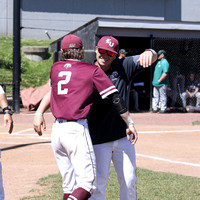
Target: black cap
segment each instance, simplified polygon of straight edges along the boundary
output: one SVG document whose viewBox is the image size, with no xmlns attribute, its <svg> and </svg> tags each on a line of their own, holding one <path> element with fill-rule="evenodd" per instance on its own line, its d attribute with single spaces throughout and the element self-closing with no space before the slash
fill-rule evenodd
<svg viewBox="0 0 200 200">
<path fill-rule="evenodd" d="M 195 72 L 194 71 L 190 71 L 189 75 L 190 74 L 191 77 L 192 75 L 195 76 Z"/>
<path fill-rule="evenodd" d="M 163 54 L 166 55 L 166 51 L 164 50 L 159 50 L 157 54 L 158 54 L 159 57 L 162 53 Z"/>
<path fill-rule="evenodd" d="M 119 53 L 125 54 L 126 56 L 127 53 L 125 49 L 121 49 L 120 48 Z"/>
</svg>

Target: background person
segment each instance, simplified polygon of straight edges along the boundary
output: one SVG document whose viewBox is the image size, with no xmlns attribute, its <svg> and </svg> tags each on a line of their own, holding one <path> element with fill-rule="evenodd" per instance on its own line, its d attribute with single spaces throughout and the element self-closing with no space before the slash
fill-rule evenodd
<svg viewBox="0 0 200 200">
<path fill-rule="evenodd" d="M 196 98 L 196 107 L 200 107 L 200 94 L 198 85 L 198 83 L 199 85 L 198 80 L 195 79 L 195 74 L 194 72 L 190 72 L 189 80 L 186 81 L 186 88 L 185 92 L 182 93 L 183 109 L 184 113 L 186 110 L 186 106 L 188 97 L 191 101 L 193 99 L 191 98 Z"/>
<path fill-rule="evenodd" d="M 0 106 L 3 110 L 4 116 L 4 126 L 8 126 L 8 133 L 10 133 L 11 134 L 13 130 L 13 124 L 12 113 L 11 109 L 8 105 L 8 104 L 5 93 L 1 85 L 0 87 Z M 2 176 L 2 166 L 0 161 L 0 200 L 4 200 L 5 196 L 4 198 L 4 192 Z M 1 157 L 1 149 L 0 151 L 0 159 Z"/>
<path fill-rule="evenodd" d="M 127 54 L 127 53 L 125 49 L 121 49 L 119 50 L 119 54 L 118 58 L 121 59 L 125 58 Z"/>
<path fill-rule="evenodd" d="M 155 67 L 152 84 L 153 84 L 153 113 L 155 113 L 159 111 L 159 102 L 160 104 L 160 113 L 165 113 L 167 108 L 167 86 L 169 82 L 168 74 L 169 68 L 169 64 L 166 58 L 165 59 L 166 53 L 166 51 L 165 50 L 162 50 L 158 51 L 158 61 Z"/>
</svg>

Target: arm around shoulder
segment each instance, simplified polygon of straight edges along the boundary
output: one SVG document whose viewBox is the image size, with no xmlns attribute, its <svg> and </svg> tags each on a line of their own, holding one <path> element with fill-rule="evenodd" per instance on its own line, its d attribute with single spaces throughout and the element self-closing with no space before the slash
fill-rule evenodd
<svg viewBox="0 0 200 200">
<path fill-rule="evenodd" d="M 136 61 L 142 66 L 145 68 L 146 68 L 152 65 L 157 59 L 157 53 L 152 49 L 147 49 L 141 54 L 140 55 L 140 56 L 138 60 Z"/>
<path fill-rule="evenodd" d="M 152 63 L 154 63 L 157 59 L 158 57 L 156 51 L 152 49 L 147 49 L 144 51 L 150 51 L 151 52 L 153 56 L 152 59 Z"/>
</svg>

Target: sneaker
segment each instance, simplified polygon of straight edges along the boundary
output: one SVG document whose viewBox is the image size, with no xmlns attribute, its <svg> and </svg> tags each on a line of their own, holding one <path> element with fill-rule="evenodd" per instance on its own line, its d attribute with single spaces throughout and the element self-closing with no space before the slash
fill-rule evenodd
<svg viewBox="0 0 200 200">
<path fill-rule="evenodd" d="M 160 110 L 159 113 L 161 114 L 166 113 L 166 110 Z"/>
</svg>

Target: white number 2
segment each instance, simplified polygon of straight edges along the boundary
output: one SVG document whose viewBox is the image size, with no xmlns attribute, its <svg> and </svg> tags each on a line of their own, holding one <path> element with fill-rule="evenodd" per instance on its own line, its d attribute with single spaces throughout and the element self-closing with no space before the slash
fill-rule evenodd
<svg viewBox="0 0 200 200">
<path fill-rule="evenodd" d="M 62 90 L 62 85 L 66 84 L 70 81 L 71 75 L 72 73 L 69 71 L 62 71 L 60 72 L 59 72 L 58 76 L 61 77 L 66 76 L 64 80 L 60 80 L 58 83 L 58 95 L 63 94 L 67 94 L 68 92 L 68 88 L 66 88 Z"/>
</svg>

